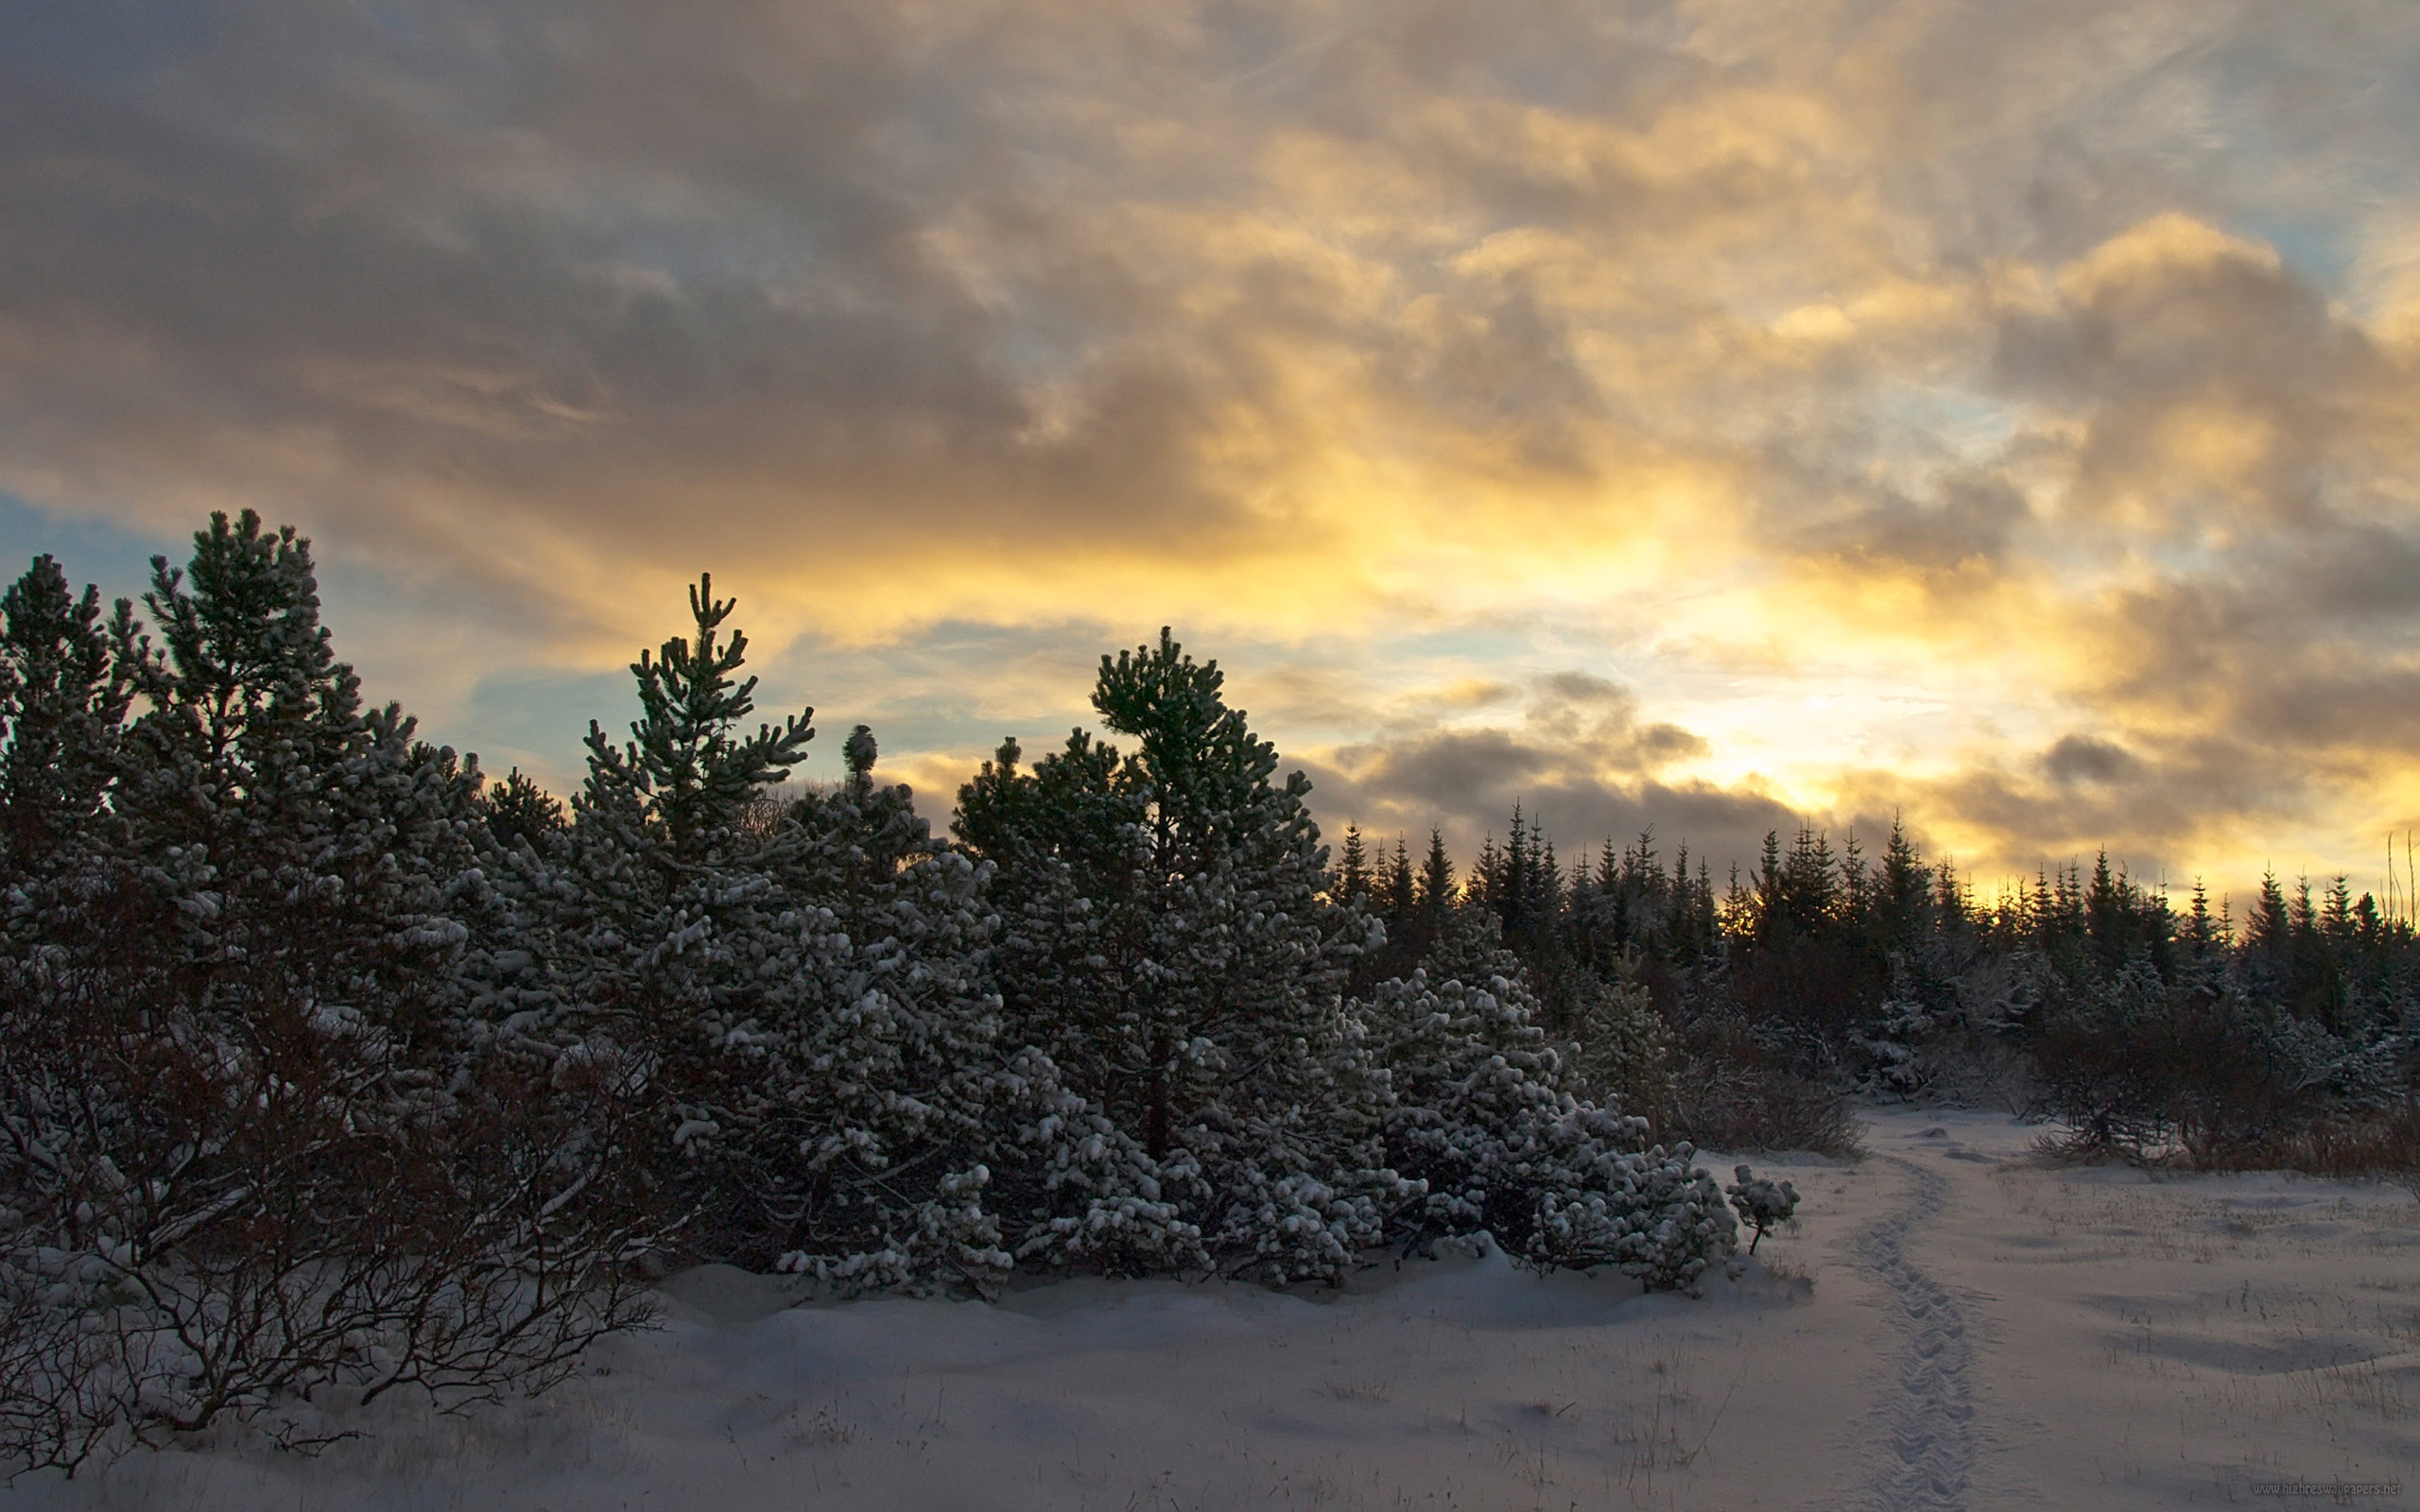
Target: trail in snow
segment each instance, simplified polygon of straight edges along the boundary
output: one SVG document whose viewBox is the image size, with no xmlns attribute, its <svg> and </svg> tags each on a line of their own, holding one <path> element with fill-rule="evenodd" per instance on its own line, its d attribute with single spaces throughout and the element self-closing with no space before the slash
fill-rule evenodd
<svg viewBox="0 0 2420 1512">
<path fill-rule="evenodd" d="M 1871 1112 L 1874 1157 L 1858 1166 L 1804 1156 L 1758 1159 L 1806 1193 L 1799 1222 L 1767 1238 L 1756 1275 L 1709 1283 L 1705 1299 L 1641 1296 L 1618 1275 L 1535 1277 L 1491 1252 L 1366 1272 L 1341 1294 L 1283 1295 L 1246 1285 L 1066 1280 L 982 1303 L 895 1298 L 782 1311 L 789 1282 L 710 1266 L 667 1280 L 663 1330 L 604 1341 L 578 1377 L 545 1397 L 450 1417 L 397 1393 L 366 1409 L 331 1404 L 326 1430 L 361 1433 L 306 1459 L 238 1431 L 131 1457 L 65 1482 L 52 1472 L 0 1488 L 0 1512 L 109 1512 L 157 1505 L 197 1512 L 444 1512 L 464 1507 L 642 1507 L 666 1512 L 810 1504 L 870 1512 L 1056 1512 L 1078 1507 L 1661 1508 L 1673 1512 L 1975 1512 L 2005 1506 L 2130 1512 L 2268 1501 L 2260 1488 L 2411 1479 L 2420 1460 L 2420 1204 L 2377 1182 L 2043 1167 L 2029 1159 L 2040 1131 L 1996 1113 L 1885 1108 Z M 1856 1378 L 1883 1383 L 1874 1403 L 1840 1389 Z"/>
<path fill-rule="evenodd" d="M 1976 1460 L 1969 1372 L 1972 1357 L 1964 1316 L 1950 1294 L 1907 1259 L 1903 1247 L 1913 1231 L 1944 1208 L 1947 1185 L 1941 1177 L 1905 1159 L 1884 1157 L 1910 1173 L 1914 1184 L 1910 1199 L 1858 1237 L 1855 1250 L 1881 1281 L 1889 1313 L 1900 1337 L 1892 1365 L 1893 1389 L 1880 1413 L 1884 1431 L 1875 1450 L 1873 1505 L 1878 1512 L 1963 1512 Z"/>
</svg>

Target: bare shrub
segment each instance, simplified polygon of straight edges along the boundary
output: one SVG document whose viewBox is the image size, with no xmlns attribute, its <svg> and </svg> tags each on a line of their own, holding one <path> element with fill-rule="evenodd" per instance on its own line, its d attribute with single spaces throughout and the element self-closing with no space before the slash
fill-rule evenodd
<svg viewBox="0 0 2420 1512">
<path fill-rule="evenodd" d="M 93 1458 L 344 1387 L 365 1400 L 410 1385 L 448 1407 L 559 1379 L 591 1339 L 645 1321 L 648 1303 L 625 1259 L 648 1232 L 643 1176 L 627 1152 L 639 1067 L 540 1068 L 453 1041 L 406 992 L 373 1015 L 313 1001 L 275 961 L 250 960 L 199 971 L 145 944 L 159 932 L 116 928 L 10 966 L 0 1000 L 0 1466 L 73 1470 Z M 103 914 L 131 924 L 142 910 L 120 905 Z"/>
<path fill-rule="evenodd" d="M 1834 1079 L 1821 1074 L 1822 1047 L 1811 1040 L 1806 1045 L 1776 1044 L 1774 1025 L 1754 1023 L 1737 1013 L 1720 1009 L 1684 1020 L 1665 1103 L 1651 1116 L 1659 1137 L 1683 1137 L 1701 1147 L 1737 1152 L 1798 1150 L 1846 1158 L 1861 1156 L 1862 1125 Z"/>
<path fill-rule="evenodd" d="M 2318 1120 L 2306 1126 L 2276 1131 L 2264 1138 L 2212 1145 L 2193 1154 L 2196 1167 L 2210 1170 L 2284 1170 L 2341 1178 L 2377 1178 L 2405 1188 L 2420 1198 L 2420 1102 L 2409 1102 L 2394 1109 L 2338 1115 Z"/>
</svg>

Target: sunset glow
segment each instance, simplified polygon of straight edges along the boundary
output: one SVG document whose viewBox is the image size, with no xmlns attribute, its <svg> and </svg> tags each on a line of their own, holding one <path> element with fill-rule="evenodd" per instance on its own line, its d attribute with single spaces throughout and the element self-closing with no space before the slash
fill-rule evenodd
<svg viewBox="0 0 2420 1512">
<path fill-rule="evenodd" d="M 2420 824 L 2420 13 L 2395 3 L 1419 3 L 296 5 L 52 7 L 12 25 L 0 82 L 0 545 L 127 594 L 214 509 L 256 508 L 312 536 L 339 650 L 435 737 L 572 787 L 588 718 L 628 719 L 627 661 L 682 626 L 683 583 L 704 569 L 741 603 L 768 707 L 817 707 L 816 778 L 861 720 L 932 816 L 1006 733 L 1044 747 L 1081 722 L 1098 655 L 1172 627 L 1314 784 L 1322 823 L 1472 844 L 1519 802 L 1569 847 L 1654 829 L 1722 865 L 1802 821 L 1875 837 L 1894 816 L 1981 885 L 2105 848 L 2136 876 L 2242 894 L 2267 868 L 2382 890 L 2386 837 Z"/>
</svg>

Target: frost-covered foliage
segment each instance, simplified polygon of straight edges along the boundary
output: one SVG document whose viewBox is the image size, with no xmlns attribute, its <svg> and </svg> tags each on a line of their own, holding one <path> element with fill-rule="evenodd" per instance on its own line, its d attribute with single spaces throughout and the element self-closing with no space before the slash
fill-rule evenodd
<svg viewBox="0 0 2420 1512">
<path fill-rule="evenodd" d="M 744 641 L 706 578 L 691 593 L 692 628 L 632 664 L 641 711 L 624 741 L 590 726 L 586 782 L 566 809 L 518 771 L 494 785 L 393 707 L 368 707 L 321 624 L 307 543 L 246 515 L 199 532 L 189 568 L 156 562 L 146 627 L 40 559 L 0 604 L 0 1462 L 62 1466 L 227 1416 L 274 1416 L 318 1390 L 417 1387 L 455 1401 L 559 1376 L 590 1339 L 644 1316 L 640 1264 L 676 1254 L 813 1274 L 837 1291 L 994 1289 L 1012 1268 L 1337 1281 L 1377 1245 L 1486 1228 L 1532 1265 L 1618 1265 L 1653 1285 L 1687 1287 L 1730 1246 L 1731 1216 L 1689 1157 L 1581 1092 L 1651 1078 L 1663 1053 L 1647 998 L 1629 978 L 1582 1015 L 1593 1061 L 1574 1079 L 1485 909 L 1456 928 L 1442 847 L 1424 881 L 1429 970 L 1348 1000 L 1385 936 L 1357 901 L 1334 902 L 1301 775 L 1276 782 L 1276 754 L 1170 637 L 1103 662 L 1093 704 L 1126 753 L 1082 733 L 1028 771 L 1012 741 L 960 795 L 959 846 L 935 839 L 903 786 L 878 784 L 870 729 L 844 741 L 845 778 L 784 801 L 776 790 L 806 753 L 812 711 L 756 727 Z"/>
<path fill-rule="evenodd" d="M 1538 1267 L 1616 1265 L 1654 1288 L 1693 1288 L 1707 1266 L 1730 1253 L 1735 1227 L 1710 1177 L 1691 1168 L 1692 1147 L 1649 1145 L 1647 1122 L 1581 1099 L 1566 1089 L 1567 1069 L 1535 1021 L 1538 1006 L 1512 957 L 1495 947 L 1495 919 L 1481 910 L 1465 908 L 1450 925 L 1435 957 L 1445 971 L 1487 974 L 1481 987 L 1453 977 L 1432 985 L 1426 971 L 1381 985 L 1366 1011 L 1382 1044 L 1394 1101 L 1387 1119 L 1387 1156 L 1395 1172 L 1427 1189 L 1408 1223 L 1414 1243 L 1426 1236 L 1488 1230 L 1508 1252 Z"/>
<path fill-rule="evenodd" d="M 632 1322 L 641 1304 L 616 1263 L 631 1228 L 610 1087 L 531 1099 L 527 1078 L 463 1031 L 455 966 L 489 905 L 472 766 L 418 741 L 397 709 L 367 710 L 322 627 L 306 544 L 246 516 L 213 518 L 185 571 L 157 559 L 146 604 L 164 644 L 140 637 L 127 603 L 105 624 L 93 593 L 71 602 L 56 565 L 42 559 L 8 594 L 0 653 L 8 866 L 0 951 L 0 1461 L 72 1467 L 90 1454 L 338 1383 L 372 1393 L 407 1383 L 457 1398 L 554 1373 L 596 1332 Z"/>
<path fill-rule="evenodd" d="M 489 988 L 481 1003 L 497 1033 L 549 1057 L 643 1068 L 653 1098 L 650 1157 L 691 1221 L 686 1244 L 698 1253 L 814 1273 L 848 1289 L 991 1283 L 1011 1263 L 985 1201 L 990 1108 L 1011 1083 L 993 1052 L 998 1011 L 979 967 L 994 926 L 978 865 L 932 842 L 905 788 L 874 784 L 875 741 L 861 726 L 846 744 L 850 774 L 838 790 L 780 804 L 765 795 L 804 756 L 812 710 L 746 733 L 755 679 L 738 679 L 747 640 L 720 631 L 733 608 L 703 580 L 690 593 L 695 630 L 633 663 L 643 714 L 619 746 L 592 725 L 588 778 L 566 830 L 514 850 L 507 883 L 516 917 L 511 944 L 480 963 Z"/>
<path fill-rule="evenodd" d="M 1766 1232 L 1792 1219 L 1800 1197 L 1791 1182 L 1754 1177 L 1750 1166 L 1742 1163 L 1735 1168 L 1735 1183 L 1724 1189 L 1732 1207 L 1741 1220 L 1754 1231 L 1749 1247 L 1752 1255 Z"/>
<path fill-rule="evenodd" d="M 1930 1069 L 1922 1057 L 1925 1042 L 1940 1026 L 1936 1019 L 1920 1005 L 1899 996 L 1883 1001 L 1871 1023 L 1851 1033 L 1850 1044 L 1866 1061 L 1858 1082 L 1860 1090 L 1871 1095 L 1899 1098 L 1912 1098 L 1926 1090 L 1930 1081 Z"/>
<path fill-rule="evenodd" d="M 769 848 L 768 870 L 786 907 L 752 952 L 752 971 L 765 988 L 752 1011 L 720 1023 L 725 1052 L 752 1062 L 736 1087 L 720 1149 L 744 1170 L 754 1205 L 783 1226 L 783 1263 L 860 1286 L 897 1286 L 937 1278 L 989 1287 L 1012 1264 L 986 1199 L 989 1157 L 1008 1077 L 995 1056 L 999 1005 L 980 967 L 997 922 L 984 895 L 985 868 L 932 840 L 905 786 L 873 784 L 873 738 L 860 726 L 849 740 L 849 779 L 831 794 L 802 799 L 782 814 Z"/>
<path fill-rule="evenodd" d="M 1529 1246 L 1534 1263 L 1586 1269 L 1610 1263 L 1653 1290 L 1683 1290 L 1695 1294 L 1707 1269 L 1735 1251 L 1737 1225 L 1712 1176 L 1693 1165 L 1695 1148 L 1685 1141 L 1668 1150 L 1661 1144 L 1622 1155 L 1600 1149 L 1585 1171 L 1588 1186 L 1572 1198 L 1548 1194 L 1540 1200 L 1539 1230 Z"/>
<path fill-rule="evenodd" d="M 1965 993 L 1939 958 L 1945 953 L 1937 940 L 1916 949 L 1894 949 L 1888 954 L 1888 989 L 1866 1021 L 1847 1030 L 1846 1047 L 1858 1091 L 1878 1099 L 1906 1100 L 1961 1092 L 1975 1081 L 1977 1046 L 1989 1038 L 1992 1008 L 1987 1006 L 1979 1037 L 1977 1022 L 1968 1017 Z M 2013 988 L 2018 985 L 2013 977 L 1998 985 Z"/>
<path fill-rule="evenodd" d="M 1275 1281 L 1336 1277 L 1383 1234 L 1389 1210 L 1408 1194 L 1378 1159 L 1387 1086 L 1340 993 L 1347 964 L 1376 934 L 1359 911 L 1325 900 L 1324 850 L 1302 801 L 1306 781 L 1273 782 L 1277 756 L 1221 698 L 1222 673 L 1184 656 L 1165 631 L 1158 644 L 1103 660 L 1093 703 L 1111 731 L 1135 739 L 1126 755 L 1081 730 L 1028 772 L 1012 741 L 961 791 L 959 833 L 973 850 L 998 866 L 1005 931 L 996 959 L 1011 1042 L 1031 1047 L 1055 1066 L 1066 1101 L 1028 1125 L 1015 1210 L 1020 1252 L 1045 1263 L 1127 1267 L 1167 1258 Z"/>
</svg>

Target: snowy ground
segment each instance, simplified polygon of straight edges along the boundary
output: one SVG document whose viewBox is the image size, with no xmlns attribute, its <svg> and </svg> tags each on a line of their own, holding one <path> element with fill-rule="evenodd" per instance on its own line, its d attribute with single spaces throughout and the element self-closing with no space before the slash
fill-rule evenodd
<svg viewBox="0 0 2420 1512">
<path fill-rule="evenodd" d="M 1759 1267 L 1701 1300 L 1642 1296 L 1620 1279 L 1534 1278 L 1489 1256 L 1379 1269 L 1338 1297 L 1278 1296 L 1250 1288 L 1078 1282 L 1024 1290 L 997 1306 L 895 1301 L 786 1311 L 768 1281 L 715 1267 L 676 1279 L 662 1331 L 607 1346 L 585 1377 L 539 1400 L 452 1420 L 381 1402 L 368 1435 L 308 1461 L 237 1442 L 136 1457 L 72 1484 L 28 1479 L 0 1497 L 0 1512 L 40 1508 L 348 1509 L 1160 1508 L 2054 1508 L 2273 1505 L 2278 1481 L 2404 1483 L 2359 1506 L 2420 1505 L 2420 1202 L 2396 1188 L 2273 1177 L 2154 1178 L 2131 1170 L 2046 1171 L 2024 1158 L 2037 1132 L 1996 1114 L 1875 1114 L 1865 1161 L 1758 1160 L 1800 1185 L 1805 1217 L 1764 1245 Z"/>
</svg>

